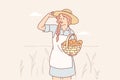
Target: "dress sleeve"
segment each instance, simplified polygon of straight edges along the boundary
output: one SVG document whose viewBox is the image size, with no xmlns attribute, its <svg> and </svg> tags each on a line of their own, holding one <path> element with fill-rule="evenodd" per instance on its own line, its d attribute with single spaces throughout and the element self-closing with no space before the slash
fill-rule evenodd
<svg viewBox="0 0 120 80">
<path fill-rule="evenodd" d="M 57 25 L 55 24 L 45 24 L 45 31 L 43 32 L 52 32 L 52 37 L 54 37 L 57 27 Z"/>
<path fill-rule="evenodd" d="M 51 32 L 55 33 L 57 26 L 58 25 L 52 24 L 45 24 L 45 32 Z"/>
<path fill-rule="evenodd" d="M 47 25 L 46 23 L 45 28 L 45 32 L 49 32 L 50 30 L 50 25 Z"/>
</svg>

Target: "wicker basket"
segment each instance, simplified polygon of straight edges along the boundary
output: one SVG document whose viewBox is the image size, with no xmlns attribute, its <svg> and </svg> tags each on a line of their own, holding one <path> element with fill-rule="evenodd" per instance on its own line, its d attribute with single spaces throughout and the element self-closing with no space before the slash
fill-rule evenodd
<svg viewBox="0 0 120 80">
<path fill-rule="evenodd" d="M 77 38 L 75 34 L 70 34 L 70 36 L 69 34 L 66 40 L 67 41 L 64 41 L 61 45 L 62 49 L 64 52 L 65 53 L 69 55 L 69 56 L 73 56 L 77 55 L 78 52 L 80 52 L 83 42 L 82 40 L 78 40 L 77 42 Z M 72 36 L 74 37 L 75 38 L 70 40 L 71 36 Z"/>
</svg>

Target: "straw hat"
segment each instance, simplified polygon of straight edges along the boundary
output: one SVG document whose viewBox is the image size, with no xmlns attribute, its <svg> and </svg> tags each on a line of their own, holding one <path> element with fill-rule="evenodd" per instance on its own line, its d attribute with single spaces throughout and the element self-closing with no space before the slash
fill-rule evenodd
<svg viewBox="0 0 120 80">
<path fill-rule="evenodd" d="M 76 24 L 80 21 L 79 20 L 75 15 L 73 15 L 71 10 L 67 9 L 62 9 L 64 10 L 54 11 L 54 15 L 55 17 L 62 13 L 63 14 L 69 15 L 72 19 L 72 20 L 71 24 L 74 25 L 72 24 Z"/>
</svg>

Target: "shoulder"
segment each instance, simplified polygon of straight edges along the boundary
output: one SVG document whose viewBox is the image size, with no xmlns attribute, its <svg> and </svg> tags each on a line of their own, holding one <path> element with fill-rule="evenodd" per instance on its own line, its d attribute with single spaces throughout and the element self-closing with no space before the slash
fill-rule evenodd
<svg viewBox="0 0 120 80">
<path fill-rule="evenodd" d="M 71 34 L 75 34 L 74 30 L 70 28 L 70 32 Z"/>
</svg>

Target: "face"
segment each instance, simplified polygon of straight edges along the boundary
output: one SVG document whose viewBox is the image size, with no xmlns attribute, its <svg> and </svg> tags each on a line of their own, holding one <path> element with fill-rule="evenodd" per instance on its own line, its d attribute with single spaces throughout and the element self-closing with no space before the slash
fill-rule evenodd
<svg viewBox="0 0 120 80">
<path fill-rule="evenodd" d="M 57 23 L 58 23 L 62 26 L 68 25 L 68 20 L 66 16 L 67 15 L 60 14 L 57 18 Z"/>
</svg>

